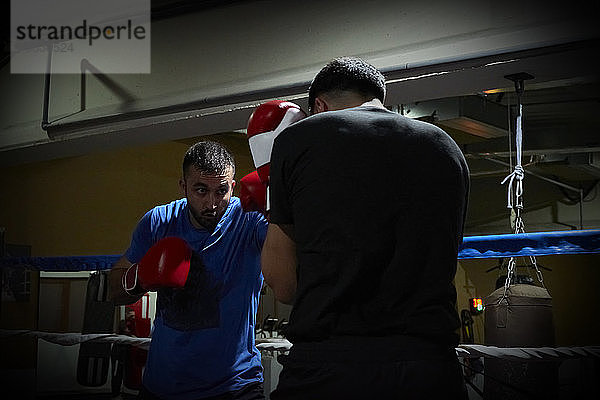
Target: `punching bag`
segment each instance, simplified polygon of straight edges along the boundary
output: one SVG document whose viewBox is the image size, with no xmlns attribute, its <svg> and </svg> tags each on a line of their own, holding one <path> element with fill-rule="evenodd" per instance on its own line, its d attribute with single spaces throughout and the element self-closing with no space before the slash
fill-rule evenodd
<svg viewBox="0 0 600 400">
<path fill-rule="evenodd" d="M 108 299 L 108 271 L 100 271 L 91 274 L 88 280 L 82 334 L 99 333 L 112 333 L 114 321 L 114 304 Z M 84 386 L 96 387 L 104 385 L 107 381 L 110 362 L 111 343 L 82 343 L 79 350 L 77 366 L 77 382 Z"/>
<path fill-rule="evenodd" d="M 504 296 L 504 286 L 497 289 L 485 299 L 485 345 L 499 347 L 553 347 L 555 343 L 554 327 L 552 309 L 552 299 L 547 289 L 529 284 L 516 284 L 508 287 Z M 527 360 L 523 362 L 491 358 L 485 358 L 484 400 L 518 400 L 534 398 L 554 399 L 558 397 L 558 361 L 545 361 Z"/>
</svg>

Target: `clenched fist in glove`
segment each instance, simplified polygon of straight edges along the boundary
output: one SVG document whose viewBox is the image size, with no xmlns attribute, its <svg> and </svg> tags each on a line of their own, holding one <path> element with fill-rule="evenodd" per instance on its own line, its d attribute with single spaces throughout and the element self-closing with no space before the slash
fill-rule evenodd
<svg viewBox="0 0 600 400">
<path fill-rule="evenodd" d="M 245 211 L 258 211 L 262 213 L 266 216 L 267 204 L 266 205 L 267 195 L 267 185 L 261 181 L 257 171 L 253 171 L 245 176 L 240 180 L 240 199 L 242 207 Z"/>
<path fill-rule="evenodd" d="M 122 275 L 122 284 L 124 291 L 130 295 L 139 295 L 149 291 L 153 291 L 164 287 L 179 288 L 184 287 L 190 270 L 190 266 L 192 258 L 192 251 L 185 240 L 175 237 L 167 237 L 160 240 L 150 248 L 140 261 L 130 266 Z"/>
<path fill-rule="evenodd" d="M 250 117 L 247 126 L 247 135 L 254 163 L 261 181 L 268 185 L 269 177 L 269 167 L 273 142 L 280 132 L 293 123 L 299 121 L 307 116 L 298 105 L 288 101 L 276 100 L 272 100 L 258 106 Z"/>
</svg>

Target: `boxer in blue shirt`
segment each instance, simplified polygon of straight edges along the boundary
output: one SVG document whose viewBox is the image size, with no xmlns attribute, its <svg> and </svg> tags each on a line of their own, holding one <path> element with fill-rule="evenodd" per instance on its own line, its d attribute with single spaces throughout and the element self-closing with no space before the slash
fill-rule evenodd
<svg viewBox="0 0 600 400">
<path fill-rule="evenodd" d="M 111 287 L 112 297 L 116 304 L 134 303 L 145 290 L 143 281 L 125 291 L 123 277 L 132 265 L 142 269 L 142 261 L 152 248 L 152 255 L 146 257 L 144 268 L 148 268 L 148 257 L 157 261 L 167 254 L 172 257 L 173 249 L 165 248 L 163 238 L 176 237 L 187 243 L 193 254 L 184 286 L 176 287 L 167 283 L 163 267 L 155 267 L 156 271 L 151 271 L 153 288 L 158 286 L 157 307 L 152 336 L 140 397 L 144 399 L 263 399 L 261 355 L 255 346 L 255 318 L 263 280 L 260 264 L 260 253 L 266 235 L 267 221 L 260 212 L 248 212 L 243 209 L 239 199 L 233 196 L 235 166 L 232 155 L 219 143 L 204 141 L 192 146 L 186 153 L 183 163 L 183 175 L 180 185 L 185 197 L 167 204 L 154 207 L 143 216 L 134 230 L 129 248 L 111 270 Z M 136 270 L 136 278 L 148 277 L 148 272 L 138 275 Z M 166 286 L 160 288 L 163 278 Z"/>
</svg>

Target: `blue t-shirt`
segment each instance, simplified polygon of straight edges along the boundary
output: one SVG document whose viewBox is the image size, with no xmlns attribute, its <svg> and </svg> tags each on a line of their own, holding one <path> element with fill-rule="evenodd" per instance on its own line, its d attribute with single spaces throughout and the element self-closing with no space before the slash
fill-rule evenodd
<svg viewBox="0 0 600 400">
<path fill-rule="evenodd" d="M 153 208 L 143 216 L 133 234 L 131 244 L 125 255 L 130 262 L 138 262 L 151 246 L 163 237 L 175 236 L 186 240 L 202 261 L 201 265 L 194 265 L 191 269 L 184 289 L 158 289 L 156 317 L 143 381 L 145 387 L 156 395 L 172 399 L 195 399 L 237 390 L 250 383 L 263 380 L 260 353 L 255 346 L 255 319 L 263 280 L 260 264 L 260 254 L 266 234 L 267 222 L 259 212 L 243 212 L 238 197 L 232 197 L 226 211 L 213 232 L 196 228 L 190 222 L 186 198 Z"/>
</svg>

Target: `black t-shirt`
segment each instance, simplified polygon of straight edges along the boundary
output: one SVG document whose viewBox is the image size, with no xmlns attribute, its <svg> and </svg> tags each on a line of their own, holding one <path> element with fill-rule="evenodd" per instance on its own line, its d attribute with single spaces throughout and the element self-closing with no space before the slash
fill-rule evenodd
<svg viewBox="0 0 600 400">
<path fill-rule="evenodd" d="M 354 108 L 317 114 L 291 125 L 278 136 L 273 147 L 270 173 L 271 223 L 293 224 L 298 258 L 296 295 L 286 335 L 293 343 L 319 340 L 335 336 L 377 336 L 412 335 L 431 339 L 439 343 L 455 345 L 458 337 L 454 331 L 460 326 L 456 308 L 456 292 L 453 282 L 466 212 L 469 186 L 468 167 L 458 146 L 444 131 L 433 125 L 407 118 L 382 108 L 364 105 Z"/>
</svg>

